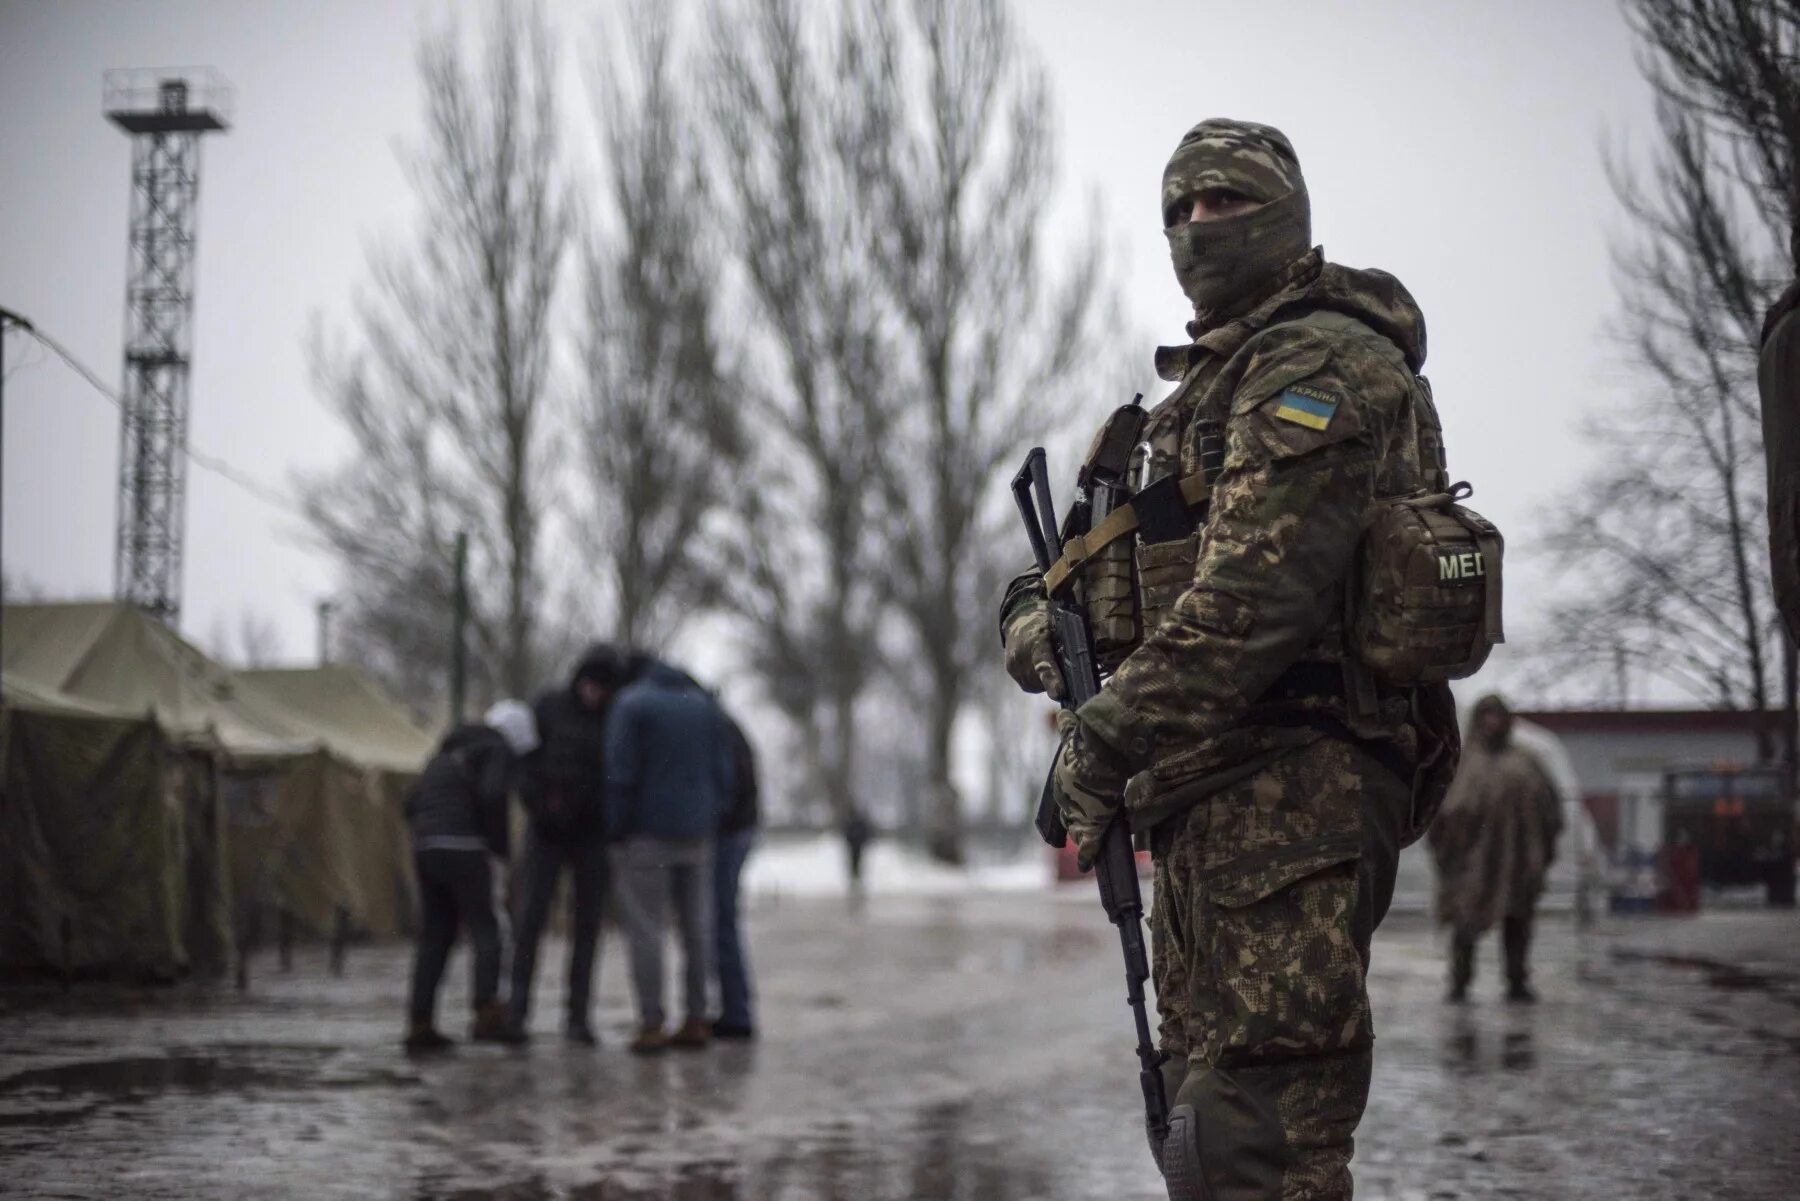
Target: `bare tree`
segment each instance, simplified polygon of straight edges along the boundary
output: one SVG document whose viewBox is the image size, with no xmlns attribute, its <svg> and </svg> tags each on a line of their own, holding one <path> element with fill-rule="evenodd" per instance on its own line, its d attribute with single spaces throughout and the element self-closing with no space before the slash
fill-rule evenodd
<svg viewBox="0 0 1800 1201">
<path fill-rule="evenodd" d="M 900 331 L 887 375 L 904 392 L 879 479 L 887 491 L 881 538 L 884 587 L 910 631 L 918 670 L 905 680 L 925 718 L 929 845 L 938 858 L 960 862 L 961 799 L 952 777 L 952 738 L 973 694 L 975 673 L 993 670 L 993 599 L 1020 559 L 1013 523 L 996 531 L 991 516 L 1014 523 L 1004 478 L 1034 437 L 1040 441 L 1068 418 L 1078 389 L 1097 386 L 1098 337 L 1106 312 L 1100 275 L 1100 241 L 1093 235 L 1057 253 L 1072 266 L 1058 278 L 1048 269 L 1043 212 L 1055 194 L 1054 120 L 1047 82 L 1024 48 L 1003 0 L 914 0 L 859 4 L 849 58 L 856 100 L 847 151 L 875 281 Z"/>
<path fill-rule="evenodd" d="M 249 609 L 239 612 L 235 628 L 221 615 L 215 618 L 211 628 L 207 649 L 216 660 L 234 668 L 250 669 L 270 666 L 278 662 L 282 655 L 282 638 L 274 622 L 265 614 Z"/>
<path fill-rule="evenodd" d="M 713 576 L 699 547 L 706 523 L 732 498 L 743 447 L 735 391 L 722 373 L 716 327 L 717 259 L 708 181 L 680 82 L 668 7 L 641 0 L 630 8 L 624 29 L 602 35 L 593 88 L 603 145 L 610 228 L 591 236 L 585 255 L 584 444 L 597 518 L 586 527 L 591 548 L 610 567 L 614 635 L 628 645 L 655 648 L 672 641 L 687 617 L 708 603 Z"/>
<path fill-rule="evenodd" d="M 1603 448 L 1603 465 L 1561 511 L 1547 545 L 1581 591 L 1552 608 L 1547 664 L 1552 671 L 1603 669 L 1622 677 L 1624 664 L 1719 708 L 1769 707 L 1773 617 L 1763 543 L 1763 455 L 1754 375 L 1760 322 L 1784 269 L 1781 261 L 1793 210 L 1796 13 L 1792 5 L 1748 0 L 1630 0 L 1628 11 L 1644 40 L 1643 69 L 1658 94 L 1659 152 L 1649 169 L 1636 168 L 1616 154 L 1608 162 L 1614 189 L 1632 224 L 1614 245 L 1622 301 L 1619 339 L 1649 387 L 1591 423 L 1590 436 Z"/>
<path fill-rule="evenodd" d="M 426 99 L 427 137 L 408 167 L 422 207 L 420 235 L 406 251 L 373 255 L 374 289 L 357 307 L 360 336 L 351 350 L 314 338 L 315 379 L 358 443 L 355 459 L 334 474 L 302 483 L 313 533 L 340 563 L 344 644 L 413 696 L 440 694 L 449 648 L 454 533 L 466 529 L 471 540 L 471 661 L 475 680 L 518 694 L 537 682 L 534 648 L 543 498 L 553 461 L 541 425 L 550 389 L 553 299 L 571 223 L 559 166 L 554 52 L 541 9 L 496 4 L 491 11 L 479 64 L 470 61 L 454 25 L 424 40 L 418 58 Z"/>
<path fill-rule="evenodd" d="M 744 629 L 746 657 L 773 702 L 802 734 L 810 782 L 840 820 L 858 807 L 859 706 L 882 668 L 880 619 L 884 602 L 874 562 L 880 459 L 887 451 L 893 397 L 880 311 L 853 211 L 842 145 L 850 121 L 848 92 L 839 84 L 854 33 L 847 23 L 805 19 L 797 0 L 745 0 L 713 9 L 705 67 L 720 198 L 733 269 L 729 282 L 744 379 L 741 401 L 756 432 L 752 480 L 733 495 L 736 526 L 723 562 L 730 581 L 724 597 Z"/>
</svg>

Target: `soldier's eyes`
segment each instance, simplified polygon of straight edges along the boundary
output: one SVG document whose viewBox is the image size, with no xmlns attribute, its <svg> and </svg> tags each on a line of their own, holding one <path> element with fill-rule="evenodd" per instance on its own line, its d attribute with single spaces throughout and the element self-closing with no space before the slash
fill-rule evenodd
<svg viewBox="0 0 1800 1201">
<path fill-rule="evenodd" d="M 1195 202 L 1194 198 L 1190 196 L 1177 201 L 1168 207 L 1165 211 L 1165 227 L 1173 227 L 1187 223 L 1191 220 Z"/>
</svg>

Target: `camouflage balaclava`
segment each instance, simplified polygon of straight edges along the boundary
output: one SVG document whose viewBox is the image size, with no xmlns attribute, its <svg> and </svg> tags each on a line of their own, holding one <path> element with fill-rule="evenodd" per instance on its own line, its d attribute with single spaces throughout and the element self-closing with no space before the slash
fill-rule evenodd
<svg viewBox="0 0 1800 1201">
<path fill-rule="evenodd" d="M 1163 174 L 1161 212 L 1175 272 L 1182 288 L 1201 317 L 1231 315 L 1255 304 L 1280 272 L 1311 249 L 1310 205 L 1306 186 L 1293 148 L 1286 136 L 1269 125 L 1215 118 L 1198 123 L 1182 139 Z M 1256 210 L 1214 221 L 1171 224 L 1175 204 L 1208 188 L 1226 188 L 1263 203 Z"/>
</svg>

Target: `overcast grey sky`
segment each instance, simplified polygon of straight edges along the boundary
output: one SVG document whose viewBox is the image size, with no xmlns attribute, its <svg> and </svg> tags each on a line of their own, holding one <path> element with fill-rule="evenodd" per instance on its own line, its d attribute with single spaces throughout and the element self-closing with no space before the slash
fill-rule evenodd
<svg viewBox="0 0 1800 1201">
<path fill-rule="evenodd" d="M 1507 531 L 1510 550 L 1528 550 L 1535 511 L 1575 478 L 1586 454 L 1574 437 L 1579 416 L 1624 401 L 1632 387 L 1604 333 L 1613 302 L 1605 237 L 1617 223 L 1598 154 L 1602 134 L 1648 136 L 1651 110 L 1623 20 L 1611 0 L 1266 0 L 1262 2 L 1015 0 L 1015 12 L 1054 81 L 1068 196 L 1099 195 L 1134 319 L 1151 340 L 1179 340 L 1186 311 L 1168 267 L 1155 199 L 1162 165 L 1181 132 L 1205 115 L 1243 116 L 1283 127 L 1299 150 L 1312 192 L 1316 237 L 1336 261 L 1391 270 L 1408 285 L 1428 315 L 1431 377 L 1445 418 L 1453 472 L 1477 484 L 1476 504 Z M 413 54 L 421 24 L 480 8 L 473 0 L 344 0 L 135 3 L 0 1 L 0 304 L 23 312 L 112 381 L 120 375 L 129 146 L 100 115 L 101 74 L 109 67 L 208 63 L 236 85 L 235 126 L 204 146 L 190 430 L 193 444 L 281 487 L 295 470 L 330 465 L 347 444 L 311 391 L 301 344 L 311 313 L 341 319 L 363 274 L 365 246 L 406 233 L 411 203 L 395 149 L 416 136 L 420 108 Z M 68 370 L 9 336 L 5 418 L 4 567 L 54 596 L 105 596 L 111 588 L 118 413 Z M 290 658 L 311 653 L 313 601 L 330 590 L 326 565 L 306 549 L 296 521 L 216 475 L 190 472 L 184 630 L 198 636 L 250 609 L 276 620 Z M 571 51 L 562 60 L 576 132 L 587 129 L 581 51 L 609 0 L 555 0 L 550 10 Z M 1510 571 L 1509 621 L 1522 630 L 1532 618 L 1529 573 Z M 1145 343 L 1142 389 L 1159 396 Z M 1096 397 L 1097 419 L 1118 400 Z"/>
</svg>

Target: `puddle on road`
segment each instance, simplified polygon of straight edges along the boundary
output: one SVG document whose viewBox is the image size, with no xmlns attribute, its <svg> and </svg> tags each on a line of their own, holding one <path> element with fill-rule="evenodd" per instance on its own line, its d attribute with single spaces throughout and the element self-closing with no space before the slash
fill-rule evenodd
<svg viewBox="0 0 1800 1201">
<path fill-rule="evenodd" d="M 1054 1174 L 1037 1165 L 1010 1162 L 998 1141 L 969 1139 L 970 1107 L 965 1101 L 932 1105 L 880 1132 L 830 1131 L 772 1144 L 767 1155 L 743 1156 L 729 1162 L 691 1161 L 661 1169 L 629 1167 L 561 1189 L 539 1175 L 487 1187 L 459 1187 L 440 1176 L 420 1179 L 413 1192 L 414 1201 L 774 1201 L 873 1201 L 880 1198 L 966 1197 L 990 1201 L 1022 1201 L 1061 1197 Z"/>
<path fill-rule="evenodd" d="M 123 1058 L 51 1066 L 18 1072 L 0 1079 L 0 1097 L 23 1094 L 69 1096 L 96 1095 L 114 1098 L 173 1091 L 217 1093 L 269 1089 L 329 1089 L 404 1085 L 418 1082 L 416 1076 L 381 1068 L 363 1071 L 332 1072 L 324 1061 L 335 1053 L 328 1049 L 308 1048 L 304 1058 L 310 1061 L 276 1064 L 255 1062 L 242 1058 L 195 1053 Z"/>
<path fill-rule="evenodd" d="M 1753 971 L 1734 964 L 1701 956 L 1636 951 L 1628 949 L 1614 949 L 1610 956 L 1616 961 L 1631 963 L 1650 963 L 1705 973 L 1707 986 L 1726 991 L 1751 991 L 1764 993 L 1800 1005 L 1800 995 L 1795 995 L 1795 990 L 1800 987 L 1800 978 L 1773 972 Z"/>
</svg>

